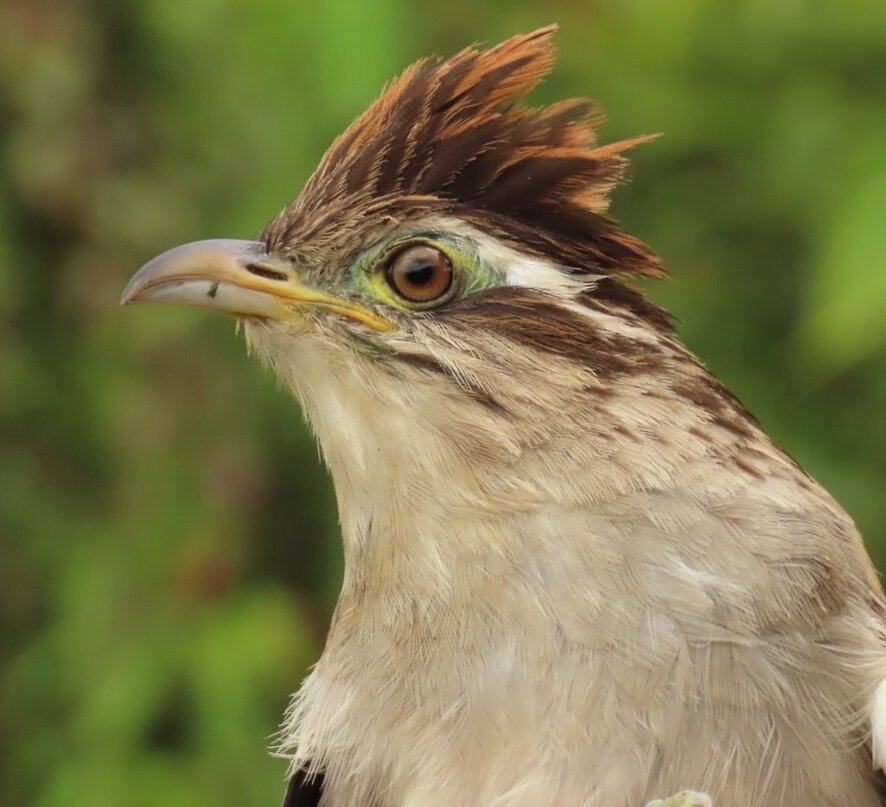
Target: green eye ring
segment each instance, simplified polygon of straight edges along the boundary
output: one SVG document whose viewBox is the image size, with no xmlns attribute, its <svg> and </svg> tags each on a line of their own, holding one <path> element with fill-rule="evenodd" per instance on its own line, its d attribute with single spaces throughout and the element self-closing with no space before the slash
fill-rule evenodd
<svg viewBox="0 0 886 807">
<path fill-rule="evenodd" d="M 467 296 L 502 284 L 503 278 L 495 269 L 481 260 L 475 240 L 461 235 L 438 231 L 420 224 L 397 232 L 356 257 L 351 265 L 348 293 L 355 299 L 419 315 L 429 313 Z M 420 247 L 429 248 L 433 254 L 442 256 L 451 268 L 452 275 L 450 284 L 441 283 L 435 293 L 428 293 L 423 300 L 409 288 L 403 286 L 395 275 L 394 263 L 409 250 Z"/>
<path fill-rule="evenodd" d="M 378 263 L 385 283 L 400 304 L 414 310 L 430 310 L 445 304 L 458 294 L 461 284 L 460 271 L 455 263 L 439 243 L 425 239 L 415 238 L 399 244 L 384 255 Z"/>
</svg>

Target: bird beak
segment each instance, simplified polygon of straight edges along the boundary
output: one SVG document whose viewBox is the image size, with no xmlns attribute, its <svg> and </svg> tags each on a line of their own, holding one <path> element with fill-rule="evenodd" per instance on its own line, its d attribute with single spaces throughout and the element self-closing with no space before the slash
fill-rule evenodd
<svg viewBox="0 0 886 807">
<path fill-rule="evenodd" d="M 264 242 L 216 239 L 194 242 L 171 249 L 150 260 L 131 279 L 121 295 L 121 304 L 156 302 L 210 308 L 237 315 L 256 316 L 285 321 L 296 319 L 305 308 L 320 308 L 358 321 L 378 331 L 391 331 L 392 324 L 371 311 L 350 301 L 341 299 L 304 285 L 291 262 L 268 254 Z"/>
</svg>

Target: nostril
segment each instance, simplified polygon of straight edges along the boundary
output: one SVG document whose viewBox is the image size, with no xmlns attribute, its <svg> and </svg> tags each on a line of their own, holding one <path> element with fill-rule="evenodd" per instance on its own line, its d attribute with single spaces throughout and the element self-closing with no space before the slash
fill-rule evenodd
<svg viewBox="0 0 886 807">
<path fill-rule="evenodd" d="M 263 265 L 254 263 L 245 264 L 245 269 L 251 273 L 274 281 L 286 281 L 288 278 L 286 274 Z"/>
</svg>

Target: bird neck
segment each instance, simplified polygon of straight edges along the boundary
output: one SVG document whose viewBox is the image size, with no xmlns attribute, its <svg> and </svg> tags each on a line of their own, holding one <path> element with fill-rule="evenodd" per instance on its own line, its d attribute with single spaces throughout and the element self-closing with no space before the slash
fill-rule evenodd
<svg viewBox="0 0 886 807">
<path fill-rule="evenodd" d="M 755 444 L 759 457 L 783 459 L 699 365 L 676 352 L 674 362 L 662 364 L 666 379 L 652 374 L 609 379 L 596 390 L 574 373 L 549 371 L 536 383 L 519 373 L 499 380 L 498 400 L 508 401 L 506 412 L 467 396 L 447 379 L 428 373 L 401 377 L 374 360 L 355 361 L 355 355 L 305 340 L 286 367 L 277 362 L 276 370 L 297 395 L 317 435 L 334 482 L 341 519 L 345 565 L 343 589 L 328 643 L 382 634 L 421 643 L 422 627 L 434 635 L 446 613 L 462 626 L 481 613 L 496 612 L 495 622 L 526 621 L 525 609 L 554 590 L 584 592 L 583 613 L 615 601 L 623 569 L 648 563 L 658 566 L 680 539 L 681 528 L 721 499 L 754 482 L 753 456 L 737 459 L 739 445 Z"/>
</svg>

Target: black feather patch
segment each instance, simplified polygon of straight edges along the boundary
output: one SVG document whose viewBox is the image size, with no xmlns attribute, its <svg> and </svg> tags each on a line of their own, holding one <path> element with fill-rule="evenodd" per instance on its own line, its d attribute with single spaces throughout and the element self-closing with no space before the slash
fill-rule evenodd
<svg viewBox="0 0 886 807">
<path fill-rule="evenodd" d="M 318 807 L 323 794 L 324 777 L 322 773 L 310 774 L 304 769 L 299 769 L 290 779 L 283 802 L 281 807 Z"/>
</svg>

